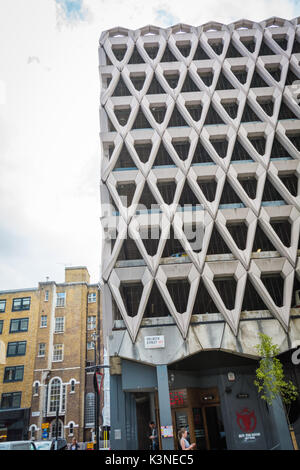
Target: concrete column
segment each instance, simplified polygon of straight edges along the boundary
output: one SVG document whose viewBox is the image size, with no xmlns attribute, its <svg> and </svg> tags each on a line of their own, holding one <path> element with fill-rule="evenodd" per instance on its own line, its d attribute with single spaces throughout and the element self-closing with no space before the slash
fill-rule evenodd
<svg viewBox="0 0 300 470">
<path fill-rule="evenodd" d="M 156 367 L 157 374 L 158 396 L 159 403 L 160 425 L 163 426 L 172 426 L 172 419 L 170 401 L 169 393 L 168 376 L 168 370 L 166 365 L 161 365 Z M 162 438 L 162 450 L 174 450 L 174 442 L 173 438 Z M 157 430 L 160 432 L 160 429 Z"/>
<path fill-rule="evenodd" d="M 125 395 L 122 389 L 121 375 L 110 375 L 110 403 L 114 405 L 111 408 L 111 423 L 110 442 L 112 450 L 127 450 L 126 427 L 126 414 L 125 399 Z"/>
</svg>

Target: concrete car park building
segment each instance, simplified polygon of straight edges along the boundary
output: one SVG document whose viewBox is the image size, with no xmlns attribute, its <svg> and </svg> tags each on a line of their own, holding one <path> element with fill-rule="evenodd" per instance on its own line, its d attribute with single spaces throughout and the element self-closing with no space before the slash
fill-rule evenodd
<svg viewBox="0 0 300 470">
<path fill-rule="evenodd" d="M 95 427 L 95 397 L 93 381 L 93 366 L 96 360 L 98 364 L 103 362 L 103 345 L 101 333 L 102 312 L 100 306 L 100 295 L 99 284 L 90 284 L 90 276 L 86 267 L 65 267 L 65 282 L 59 283 L 49 280 L 39 283 L 38 288 L 0 292 L 0 338 L 3 351 L 0 360 L 0 436 L 5 440 L 14 440 L 31 439 L 38 440 L 56 438 L 56 410 L 58 410 L 58 437 L 63 438 L 70 442 L 73 436 L 80 442 L 89 442 L 93 440 Z M 102 412 L 98 423 L 102 424 Z M 100 405 L 101 411 L 103 406 L 103 396 Z M 97 334 L 98 338 L 93 337 L 93 333 Z"/>
<path fill-rule="evenodd" d="M 101 90 L 100 118 L 102 155 L 101 166 L 101 190 L 103 237 L 102 272 L 104 326 L 110 360 L 111 444 L 112 449 L 149 449 L 148 424 L 150 418 L 157 422 L 161 449 L 177 448 L 177 430 L 183 426 L 188 428 L 191 442 L 196 442 L 198 449 L 256 449 L 291 448 L 288 426 L 281 405 L 269 407 L 260 399 L 253 383 L 259 358 L 255 347 L 259 342 L 259 332 L 266 333 L 279 346 L 287 374 L 299 388 L 299 369 L 291 362 L 291 353 L 298 346 L 300 338 L 300 254 L 299 247 L 300 207 L 300 87 L 300 19 L 271 18 L 258 23 L 244 19 L 228 25 L 212 22 L 197 27 L 181 24 L 165 29 L 149 25 L 134 31 L 119 27 L 103 32 L 100 38 L 99 54 Z M 296 402 L 290 415 L 299 444 L 300 430 L 300 407 Z"/>
</svg>

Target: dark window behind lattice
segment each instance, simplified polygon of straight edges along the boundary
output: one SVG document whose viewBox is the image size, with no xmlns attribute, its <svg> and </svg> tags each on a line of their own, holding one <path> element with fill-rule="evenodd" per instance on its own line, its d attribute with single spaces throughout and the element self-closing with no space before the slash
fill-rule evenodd
<svg viewBox="0 0 300 470">
<path fill-rule="evenodd" d="M 196 84 L 195 83 L 190 76 L 188 72 L 187 74 L 184 83 L 182 87 L 181 92 L 196 92 L 200 91 Z"/>
<path fill-rule="evenodd" d="M 226 308 L 230 310 L 234 309 L 235 303 L 236 285 L 237 285 L 236 281 L 234 277 L 227 277 L 229 278 L 217 279 L 219 278 L 214 278 L 214 283 L 221 297 Z"/>
<path fill-rule="evenodd" d="M 166 165 L 170 165 L 174 166 L 175 165 L 174 162 L 170 156 L 168 152 L 164 146 L 163 143 L 161 143 L 156 156 L 153 166 L 154 167 Z"/>
<path fill-rule="evenodd" d="M 227 179 L 224 185 L 220 202 L 220 204 L 231 204 L 242 203 L 242 201 L 241 200 L 228 181 Z"/>
<path fill-rule="evenodd" d="M 242 308 L 242 311 L 269 310 L 268 309 L 256 290 L 251 282 L 248 277 L 246 284 Z"/>
<path fill-rule="evenodd" d="M 242 176 L 238 176 L 238 180 L 241 185 L 245 191 L 249 198 L 254 199 L 256 198 L 257 186 L 257 179 L 253 176 L 244 177 Z"/>
<path fill-rule="evenodd" d="M 176 58 L 170 50 L 168 46 L 167 45 L 163 55 L 161 59 L 161 62 L 176 62 L 177 60 Z"/>
<path fill-rule="evenodd" d="M 246 247 L 248 228 L 245 222 L 235 223 L 227 222 L 226 227 L 231 235 L 237 246 L 240 250 L 244 250 Z"/>
<path fill-rule="evenodd" d="M 166 92 L 161 85 L 157 79 L 156 76 L 154 76 L 148 89 L 147 94 L 165 94 Z"/>
<path fill-rule="evenodd" d="M 218 313 L 218 309 L 215 305 L 215 304 L 207 290 L 204 283 L 202 279 L 201 280 L 198 289 L 193 309 L 192 315 L 211 313 Z"/>
<path fill-rule="evenodd" d="M 134 123 L 132 127 L 132 129 L 140 129 L 151 128 L 151 127 L 142 110 L 140 109 L 138 113 Z"/>
<path fill-rule="evenodd" d="M 161 182 L 157 182 L 156 186 L 160 192 L 162 197 L 166 204 L 171 204 L 173 203 L 176 190 L 177 186 L 175 181 L 163 181 Z"/>
<path fill-rule="evenodd" d="M 231 41 L 227 50 L 226 57 L 227 58 L 233 58 L 242 57 L 242 55 L 233 44 Z"/>
<path fill-rule="evenodd" d="M 257 115 L 255 112 L 248 103 L 246 103 L 241 120 L 242 123 L 247 122 L 254 122 L 261 121 L 261 120 Z"/>
<path fill-rule="evenodd" d="M 263 251 L 261 252 L 270 251 L 276 251 L 276 249 L 259 224 L 257 224 L 257 226 L 254 240 L 252 250 L 252 252 Z"/>
<path fill-rule="evenodd" d="M 135 151 L 137 152 L 138 156 L 142 163 L 147 163 L 149 159 L 151 153 L 152 147 L 152 143 L 144 143 L 142 144 L 134 144 Z"/>
<path fill-rule="evenodd" d="M 225 76 L 221 70 L 221 72 L 218 79 L 215 90 L 221 90 L 234 89 L 234 87 L 229 80 Z"/>
<path fill-rule="evenodd" d="M 221 103 L 224 108 L 231 119 L 235 119 L 237 117 L 238 109 L 238 103 L 236 102 L 222 102 L 221 100 Z"/>
<path fill-rule="evenodd" d="M 283 303 L 283 291 L 284 281 L 280 274 L 266 274 L 262 273 L 261 276 L 261 280 L 272 298 L 274 302 L 278 307 L 282 307 Z"/>
<path fill-rule="evenodd" d="M 256 88 L 265 87 L 269 87 L 269 85 L 267 83 L 255 69 L 250 86 L 250 88 Z"/>
<path fill-rule="evenodd" d="M 122 96 L 130 96 L 131 94 L 128 89 L 121 75 L 118 82 L 118 83 L 112 95 L 113 97 Z"/>
<path fill-rule="evenodd" d="M 123 146 L 118 158 L 118 159 L 114 168 L 114 170 L 116 170 L 120 168 L 135 168 L 136 166 L 132 159 L 131 155 L 130 155 L 128 150 L 125 144 L 123 144 Z"/>
<path fill-rule="evenodd" d="M 212 83 L 213 79 L 214 76 L 213 71 L 209 71 L 199 70 L 198 73 L 199 76 L 202 80 L 204 84 L 208 87 L 210 87 Z"/>
<path fill-rule="evenodd" d="M 294 113 L 285 102 L 282 102 L 280 108 L 279 114 L 278 116 L 278 120 L 291 119 L 298 119 L 296 115 Z"/>
<path fill-rule="evenodd" d="M 260 48 L 259 55 L 259 56 L 276 55 L 276 53 L 268 46 L 264 40 L 263 40 Z"/>
<path fill-rule="evenodd" d="M 158 288 L 155 282 L 154 281 L 151 291 L 143 316 L 144 318 L 148 318 L 163 317 L 170 316 L 170 313 Z"/>
<path fill-rule="evenodd" d="M 198 201 L 198 200 L 196 196 L 186 181 L 179 201 L 179 205 L 183 206 L 186 205 L 190 205 L 194 206 L 202 204 Z"/>
<path fill-rule="evenodd" d="M 213 202 L 216 196 L 217 182 L 214 178 L 206 179 L 202 179 L 198 178 L 197 181 L 198 184 L 205 197 L 209 202 Z"/>
<path fill-rule="evenodd" d="M 166 241 L 166 243 L 162 254 L 162 258 L 165 258 L 170 257 L 183 252 L 184 250 L 182 244 L 181 244 L 179 239 L 175 237 L 174 231 L 172 226 L 171 226 L 169 238 Z"/>
<path fill-rule="evenodd" d="M 272 226 L 276 233 L 279 238 L 285 246 L 290 247 L 291 243 L 291 225 L 288 219 L 276 220 L 272 220 L 271 218 L 270 223 L 271 227 Z"/>
<path fill-rule="evenodd" d="M 223 138 L 220 138 L 210 139 L 210 142 L 218 154 L 221 158 L 225 158 L 227 154 L 228 146 L 228 141 L 227 139 L 222 137 Z"/>
<path fill-rule="evenodd" d="M 144 45 L 144 48 L 146 52 L 150 58 L 152 60 L 156 58 L 159 48 L 159 46 L 157 45 L 151 45 L 153 46 L 148 45 Z"/>
<path fill-rule="evenodd" d="M 279 177 L 280 179 L 291 194 L 292 196 L 296 197 L 298 194 L 298 186 L 299 178 L 294 172 L 293 174 L 285 175 L 279 175 Z"/>
<path fill-rule="evenodd" d="M 190 141 L 188 140 L 184 141 L 172 141 L 172 144 L 178 156 L 181 160 L 185 161 L 188 157 L 190 146 Z"/>
<path fill-rule="evenodd" d="M 209 60 L 210 58 L 207 54 L 203 49 L 200 44 L 199 42 L 193 59 L 194 60 Z"/>
<path fill-rule="evenodd" d="M 199 139 L 194 153 L 192 164 L 201 163 L 213 163 L 213 161 L 209 154 L 204 147 L 200 140 Z"/>
<path fill-rule="evenodd" d="M 177 312 L 179 313 L 183 313 L 186 311 L 187 307 L 190 288 L 190 282 L 186 279 L 181 280 L 168 280 L 166 284 L 167 288 L 172 299 Z"/>
<path fill-rule="evenodd" d="M 268 178 L 266 178 L 263 195 L 262 197 L 262 201 L 279 201 L 283 200 L 283 197 L 279 194 L 277 190 L 272 184 Z"/>
<path fill-rule="evenodd" d="M 225 124 L 224 122 L 218 113 L 212 105 L 210 105 L 209 110 L 208 110 L 204 124 L 204 125 L 221 124 Z"/>
<path fill-rule="evenodd" d="M 168 127 L 186 127 L 188 126 L 185 120 L 182 115 L 178 110 L 176 106 L 175 107 L 172 114 L 172 115 L 168 124 Z"/>
<path fill-rule="evenodd" d="M 207 255 L 229 254 L 231 254 L 231 250 L 230 249 L 218 231 L 216 227 L 217 226 L 214 226 L 207 251 Z"/>
<path fill-rule="evenodd" d="M 248 139 L 257 152 L 261 155 L 264 155 L 265 151 L 266 141 L 264 136 L 254 136 L 248 135 Z"/>
<path fill-rule="evenodd" d="M 232 154 L 231 161 L 253 160 L 246 150 L 238 140 L 236 140 L 233 150 Z"/>
<path fill-rule="evenodd" d="M 133 317 L 137 315 L 140 301 L 142 294 L 143 290 L 143 286 L 141 282 L 137 283 L 124 283 L 122 281 L 119 288 L 128 316 Z"/>
<path fill-rule="evenodd" d="M 144 63 L 144 61 L 137 49 L 136 45 L 134 48 L 134 50 L 128 63 L 129 64 L 139 64 Z"/>
</svg>

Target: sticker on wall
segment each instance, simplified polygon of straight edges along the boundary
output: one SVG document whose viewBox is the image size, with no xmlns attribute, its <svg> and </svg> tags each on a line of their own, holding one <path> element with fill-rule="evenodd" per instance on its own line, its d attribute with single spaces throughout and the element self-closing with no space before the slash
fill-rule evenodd
<svg viewBox="0 0 300 470">
<path fill-rule="evenodd" d="M 253 432 L 256 430 L 257 420 L 254 410 L 250 411 L 249 409 L 245 407 L 240 412 L 236 412 L 237 419 L 237 423 L 240 429 L 243 433 L 237 436 L 245 442 L 250 441 L 254 441 L 262 434 Z"/>
</svg>

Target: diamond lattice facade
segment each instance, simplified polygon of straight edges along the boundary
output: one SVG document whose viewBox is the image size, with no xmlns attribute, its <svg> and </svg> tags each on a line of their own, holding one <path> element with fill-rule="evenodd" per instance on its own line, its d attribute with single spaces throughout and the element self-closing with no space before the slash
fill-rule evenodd
<svg viewBox="0 0 300 470">
<path fill-rule="evenodd" d="M 288 20 L 272 18 L 259 23 L 243 20 L 227 25 L 213 22 L 197 27 L 181 24 L 165 29 L 149 26 L 134 31 L 119 27 L 102 33 L 99 51 L 101 90 L 100 112 L 102 157 L 101 170 L 101 194 L 104 235 L 102 257 L 103 300 L 107 332 L 110 337 L 109 355 L 154 366 L 173 364 L 200 352 L 216 350 L 255 357 L 259 331 L 270 335 L 285 353 L 300 343 L 300 253 L 299 249 L 300 215 L 300 19 Z M 164 348 L 152 349 L 145 347 L 145 337 L 165 336 Z"/>
</svg>

